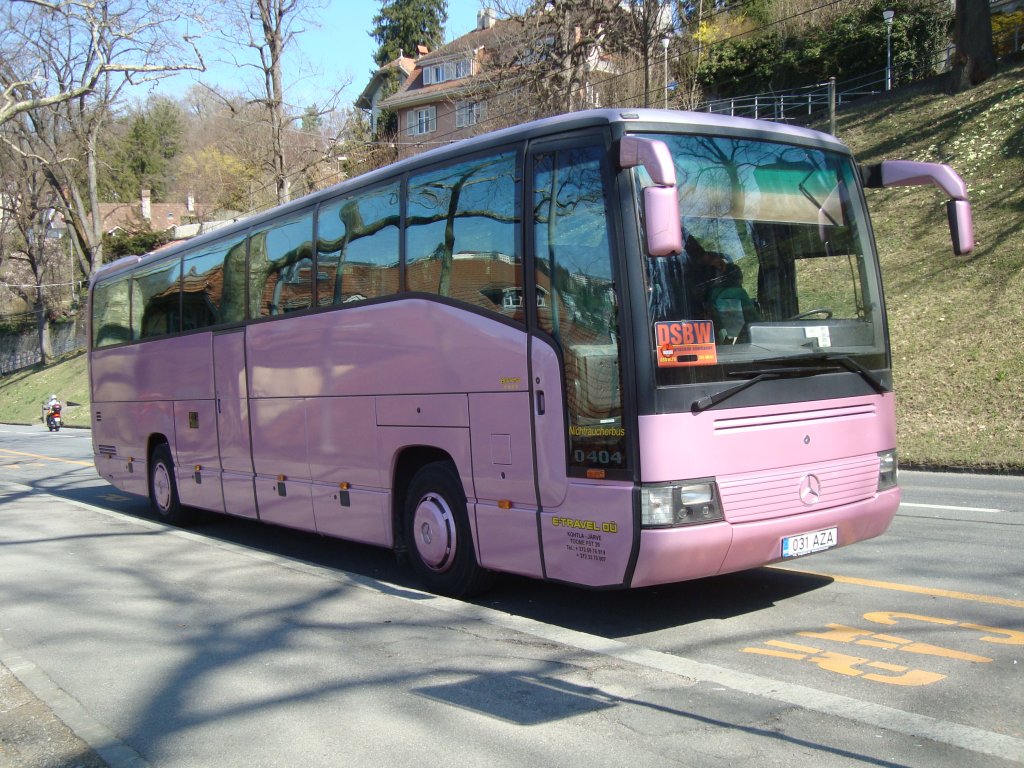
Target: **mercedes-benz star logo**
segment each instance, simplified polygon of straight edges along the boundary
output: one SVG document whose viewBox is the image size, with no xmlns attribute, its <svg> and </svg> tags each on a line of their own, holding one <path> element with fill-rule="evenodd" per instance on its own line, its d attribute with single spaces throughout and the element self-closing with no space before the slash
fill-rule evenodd
<svg viewBox="0 0 1024 768">
<path fill-rule="evenodd" d="M 801 481 L 799 489 L 800 499 L 808 506 L 816 504 L 821 499 L 821 483 L 819 478 L 813 474 L 807 474 Z"/>
</svg>

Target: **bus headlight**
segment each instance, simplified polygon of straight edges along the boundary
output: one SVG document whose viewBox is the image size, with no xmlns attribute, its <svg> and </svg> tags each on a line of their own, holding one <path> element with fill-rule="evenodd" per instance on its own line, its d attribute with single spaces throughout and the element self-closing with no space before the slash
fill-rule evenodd
<svg viewBox="0 0 1024 768">
<path fill-rule="evenodd" d="M 897 454 L 895 449 L 880 452 L 878 455 L 880 461 L 878 485 L 877 489 L 879 492 L 893 488 L 897 486 L 898 477 Z"/>
<path fill-rule="evenodd" d="M 712 481 L 700 481 L 662 486 L 641 486 L 641 522 L 643 527 L 660 527 L 681 526 L 721 521 L 724 516 L 719 502 L 716 484 Z"/>
</svg>

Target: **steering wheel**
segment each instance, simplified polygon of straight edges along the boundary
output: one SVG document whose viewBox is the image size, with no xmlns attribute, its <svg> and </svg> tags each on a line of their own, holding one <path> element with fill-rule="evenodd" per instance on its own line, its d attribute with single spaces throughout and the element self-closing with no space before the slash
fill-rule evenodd
<svg viewBox="0 0 1024 768">
<path fill-rule="evenodd" d="M 804 319 L 810 316 L 818 314 L 823 314 L 825 320 L 830 319 L 833 314 L 832 310 L 827 308 L 817 308 L 808 310 L 787 318 L 787 320 L 795 320 Z"/>
</svg>

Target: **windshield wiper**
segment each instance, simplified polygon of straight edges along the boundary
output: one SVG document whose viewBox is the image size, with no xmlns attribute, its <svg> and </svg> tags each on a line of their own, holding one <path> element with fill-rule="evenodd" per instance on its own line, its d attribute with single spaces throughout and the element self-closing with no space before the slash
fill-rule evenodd
<svg viewBox="0 0 1024 768">
<path fill-rule="evenodd" d="M 709 396 L 702 397 L 692 403 L 690 409 L 692 413 L 699 413 L 716 405 L 761 381 L 810 376 L 830 371 L 834 369 L 823 367 L 819 368 L 804 367 L 800 368 L 789 368 L 767 369 L 747 371 L 740 373 L 730 373 L 734 376 L 752 375 L 750 379 Z"/>
<path fill-rule="evenodd" d="M 880 394 L 888 393 L 892 390 L 873 372 L 849 356 L 840 354 L 817 353 L 797 358 L 799 361 L 835 363 L 846 370 L 857 374 L 867 382 L 874 390 Z"/>
<path fill-rule="evenodd" d="M 811 354 L 792 358 L 778 358 L 766 362 L 800 363 L 797 367 L 771 368 L 729 373 L 730 376 L 751 376 L 747 380 L 712 395 L 700 398 L 692 403 L 690 409 L 692 413 L 699 413 L 720 403 L 761 381 L 813 376 L 821 374 L 835 372 L 837 367 L 858 374 L 878 393 L 883 394 L 891 391 L 874 373 L 847 355 L 831 354 Z M 806 362 L 813 363 L 831 363 L 834 365 L 802 365 Z"/>
</svg>

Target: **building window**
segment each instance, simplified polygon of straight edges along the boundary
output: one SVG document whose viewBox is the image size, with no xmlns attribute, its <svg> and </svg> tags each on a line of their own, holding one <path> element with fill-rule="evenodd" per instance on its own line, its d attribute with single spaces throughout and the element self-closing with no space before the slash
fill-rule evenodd
<svg viewBox="0 0 1024 768">
<path fill-rule="evenodd" d="M 452 80 L 470 76 L 472 72 L 472 61 L 468 59 L 462 59 L 455 61 L 451 61 L 428 65 L 423 68 L 423 84 L 427 86 L 441 83 Z"/>
<path fill-rule="evenodd" d="M 428 66 L 423 69 L 423 81 L 425 86 L 432 85 L 443 81 L 443 65 L 436 65 L 432 66 Z"/>
<path fill-rule="evenodd" d="M 456 105 L 456 127 L 461 128 L 475 125 L 484 118 L 484 102 L 458 102 Z"/>
<path fill-rule="evenodd" d="M 425 108 L 410 110 L 407 114 L 407 133 L 412 136 L 428 134 L 436 131 L 436 110 L 434 106 L 430 106 Z"/>
</svg>

